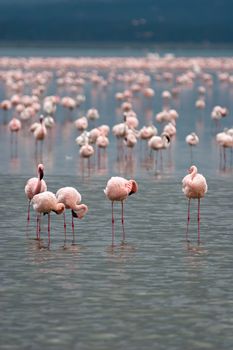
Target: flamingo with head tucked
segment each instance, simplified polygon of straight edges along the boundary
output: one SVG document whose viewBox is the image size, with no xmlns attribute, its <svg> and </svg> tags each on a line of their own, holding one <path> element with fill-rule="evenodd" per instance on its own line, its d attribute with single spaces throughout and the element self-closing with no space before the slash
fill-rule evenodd
<svg viewBox="0 0 233 350">
<path fill-rule="evenodd" d="M 50 244 L 50 212 L 52 211 L 59 215 L 60 214 L 65 210 L 65 206 L 63 203 L 59 203 L 59 202 L 56 197 L 55 194 L 49 191 L 44 191 L 46 192 L 39 193 L 32 198 L 33 208 L 38 214 L 37 217 L 37 239 L 40 239 L 40 216 L 43 212 L 44 215 L 48 213 L 48 247 Z"/>
<path fill-rule="evenodd" d="M 122 225 L 122 241 L 124 244 L 125 240 L 124 218 L 124 200 L 129 196 L 137 192 L 138 190 L 138 185 L 136 181 L 134 180 L 128 180 L 124 178 L 120 177 L 111 177 L 111 178 L 108 182 L 104 192 L 107 198 L 112 201 L 112 246 L 114 246 L 114 216 L 113 207 L 114 201 L 120 201 L 121 203 L 122 213 L 121 217 Z"/>
<path fill-rule="evenodd" d="M 199 174 L 196 166 L 192 165 L 189 170 L 189 174 L 184 177 L 182 181 L 182 188 L 184 193 L 188 199 L 188 210 L 187 221 L 186 238 L 187 242 L 188 240 L 188 231 L 190 219 L 190 203 L 191 199 L 198 199 L 198 245 L 200 242 L 200 199 L 203 198 L 208 189 L 207 183 L 205 178 L 203 175 Z"/>
<path fill-rule="evenodd" d="M 57 199 L 59 203 L 63 203 L 64 204 L 66 209 L 70 209 L 72 214 L 72 224 L 73 244 L 75 243 L 74 228 L 74 217 L 77 218 L 82 219 L 85 215 L 87 213 L 88 209 L 87 205 L 83 204 L 80 204 L 81 200 L 81 195 L 75 188 L 71 187 L 63 187 L 58 190 L 56 194 Z M 64 212 L 64 224 L 65 244 L 66 242 L 66 225 L 65 210 Z"/>
</svg>

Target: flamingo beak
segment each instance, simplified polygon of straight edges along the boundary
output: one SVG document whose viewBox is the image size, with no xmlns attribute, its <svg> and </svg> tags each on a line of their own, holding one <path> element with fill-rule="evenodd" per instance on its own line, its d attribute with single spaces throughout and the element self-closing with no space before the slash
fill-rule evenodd
<svg viewBox="0 0 233 350">
<path fill-rule="evenodd" d="M 39 176 L 40 180 L 42 180 L 44 175 L 43 171 L 40 167 L 39 172 Z"/>
<path fill-rule="evenodd" d="M 75 218 L 79 218 L 77 214 L 73 209 L 72 211 L 72 216 Z"/>
</svg>

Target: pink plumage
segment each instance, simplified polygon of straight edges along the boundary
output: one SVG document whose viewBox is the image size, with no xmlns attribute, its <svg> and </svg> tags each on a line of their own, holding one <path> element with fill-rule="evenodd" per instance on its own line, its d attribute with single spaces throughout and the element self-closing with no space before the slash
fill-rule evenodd
<svg viewBox="0 0 233 350">
<path fill-rule="evenodd" d="M 61 188 L 57 191 L 56 196 L 58 201 L 64 204 L 66 209 L 70 209 L 72 213 L 72 224 L 73 242 L 74 244 L 74 224 L 73 217 L 77 218 L 82 219 L 88 211 L 88 207 L 84 204 L 80 204 L 81 200 L 81 195 L 75 188 L 71 187 L 65 187 Z M 64 226 L 65 242 L 66 240 L 66 224 L 65 211 L 64 213 Z"/>
<path fill-rule="evenodd" d="M 52 211 L 59 215 L 60 214 L 62 214 L 65 209 L 65 205 L 63 203 L 59 203 L 54 193 L 53 193 L 49 191 L 45 191 L 34 196 L 32 200 L 33 205 L 33 209 L 38 213 L 37 218 L 37 239 L 40 239 L 40 215 L 43 214 L 48 214 L 48 245 L 50 245 L 50 212 Z"/>
<path fill-rule="evenodd" d="M 91 145 L 87 144 L 83 145 L 80 149 L 79 153 L 81 157 L 86 158 L 87 158 L 91 157 L 94 153 L 94 149 Z"/>
<path fill-rule="evenodd" d="M 109 200 L 114 201 L 122 201 L 126 199 L 129 195 L 138 191 L 138 186 L 135 180 L 128 180 L 121 177 L 111 177 L 111 178 L 108 182 L 104 192 Z"/>
<path fill-rule="evenodd" d="M 20 120 L 14 117 L 14 118 L 11 119 L 8 125 L 10 131 L 13 132 L 18 132 L 21 128 L 22 127 L 21 122 Z"/>
<path fill-rule="evenodd" d="M 77 216 L 80 220 L 86 214 L 88 210 L 87 206 L 83 204 L 79 204 L 81 201 L 81 195 L 75 188 L 71 187 L 63 187 L 57 191 L 56 196 L 59 202 L 64 203 L 66 209 L 70 209 L 74 211 L 78 211 Z"/>
<path fill-rule="evenodd" d="M 121 177 L 111 177 L 111 178 L 107 183 L 107 185 L 104 191 L 105 194 L 108 199 L 112 201 L 112 246 L 114 246 L 114 220 L 113 205 L 114 201 L 121 201 L 122 211 L 122 229 L 123 233 L 122 238 L 123 244 L 125 240 L 124 219 L 123 201 L 129 196 L 138 191 L 138 185 L 136 181 L 134 180 L 128 180 Z"/>
<path fill-rule="evenodd" d="M 49 191 L 45 191 L 34 196 L 32 200 L 33 208 L 33 209 L 39 213 L 48 214 L 52 211 L 56 213 L 56 214 L 60 214 L 64 211 L 65 207 L 65 205 L 64 204 L 59 202 L 54 193 L 53 193 Z"/>
<path fill-rule="evenodd" d="M 182 181 L 182 189 L 184 193 L 189 200 L 188 205 L 187 225 L 186 234 L 186 239 L 188 242 L 188 231 L 190 219 L 190 203 L 191 199 L 198 199 L 198 218 L 197 216 L 198 222 L 198 243 L 200 243 L 200 199 L 203 198 L 208 189 L 207 183 L 205 178 L 203 175 L 199 174 L 196 166 L 192 165 L 189 170 L 189 174 L 184 177 Z"/>
<path fill-rule="evenodd" d="M 36 178 L 37 177 L 30 178 L 27 182 L 25 186 L 25 194 L 29 201 L 28 210 L 28 217 L 27 219 L 29 222 L 30 218 L 30 203 L 33 197 L 37 194 L 43 192 L 47 190 L 47 186 L 45 181 L 43 180 L 44 172 L 44 168 L 43 164 L 39 164 L 37 168 L 38 177 Z"/>
<path fill-rule="evenodd" d="M 189 199 L 194 198 L 200 198 L 204 197 L 205 193 L 206 193 L 208 188 L 206 180 L 204 176 L 198 173 L 197 172 L 197 167 L 193 165 L 194 166 L 191 166 L 189 170 L 189 174 L 184 177 L 182 181 L 183 191 L 184 193 Z"/>
</svg>

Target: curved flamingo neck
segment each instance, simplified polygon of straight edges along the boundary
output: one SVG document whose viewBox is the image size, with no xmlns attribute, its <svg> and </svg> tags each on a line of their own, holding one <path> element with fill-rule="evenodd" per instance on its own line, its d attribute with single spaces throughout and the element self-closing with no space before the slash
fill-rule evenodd
<svg viewBox="0 0 233 350">
<path fill-rule="evenodd" d="M 41 181 L 43 178 L 44 172 L 43 174 L 43 170 L 39 165 L 38 170 L 38 179 L 37 184 L 35 190 L 35 194 L 36 194 L 40 193 L 41 187 Z"/>
<path fill-rule="evenodd" d="M 88 211 L 88 207 L 84 204 L 77 205 L 77 203 L 73 209 L 72 207 L 72 216 L 77 218 L 82 219 Z"/>
<path fill-rule="evenodd" d="M 129 180 L 128 185 L 129 191 L 129 195 L 131 195 L 137 192 L 138 190 L 138 186 L 136 181 L 134 180 Z"/>
<path fill-rule="evenodd" d="M 191 172 L 190 173 L 192 179 L 196 176 L 197 172 L 197 170 L 196 166 L 192 166 L 190 169 Z"/>
<path fill-rule="evenodd" d="M 37 185 L 36 185 L 34 193 L 36 194 L 40 193 L 41 187 L 41 180 L 38 174 L 38 178 Z"/>
</svg>

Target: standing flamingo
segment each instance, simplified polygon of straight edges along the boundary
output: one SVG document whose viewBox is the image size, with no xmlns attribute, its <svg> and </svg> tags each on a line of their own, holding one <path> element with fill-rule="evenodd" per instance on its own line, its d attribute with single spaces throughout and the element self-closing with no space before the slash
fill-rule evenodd
<svg viewBox="0 0 233 350">
<path fill-rule="evenodd" d="M 13 117 L 8 124 L 8 127 L 11 133 L 11 144 L 12 156 L 13 154 L 14 153 L 16 157 L 17 153 L 18 135 L 18 133 L 20 130 L 22 126 L 22 125 L 20 120 L 14 117 Z M 15 152 L 14 151 L 13 149 L 14 143 L 15 145 Z M 15 139 L 14 137 L 15 134 Z"/>
<path fill-rule="evenodd" d="M 8 124 L 8 127 L 11 133 L 17 132 L 16 133 L 20 130 L 22 126 L 21 121 L 17 118 L 13 117 Z"/>
<path fill-rule="evenodd" d="M 35 177 L 28 179 L 28 180 L 25 186 L 25 193 L 29 201 L 28 206 L 28 213 L 27 220 L 29 223 L 30 219 L 30 206 L 32 198 L 37 194 L 43 192 L 47 190 L 47 186 L 44 180 L 43 181 L 44 172 L 44 168 L 43 164 L 39 164 L 37 168 L 38 177 L 37 178 Z"/>
<path fill-rule="evenodd" d="M 167 149 L 169 147 L 170 143 L 171 140 L 169 135 L 165 132 L 160 135 L 162 136 L 158 136 L 156 135 L 151 137 L 148 142 L 148 145 L 152 152 L 152 150 L 155 150 L 157 152 L 155 160 L 155 167 L 157 170 L 157 162 L 158 164 L 157 155 L 160 150 L 161 162 L 161 167 L 163 167 L 163 162 L 162 151 L 163 149 Z"/>
<path fill-rule="evenodd" d="M 37 126 L 34 124 L 35 125 L 35 129 L 33 130 L 31 126 L 35 140 L 35 152 L 36 156 L 38 152 L 38 141 L 41 141 L 41 156 L 42 158 L 42 153 L 43 141 L 46 135 L 47 135 L 47 131 L 46 127 L 44 123 L 44 118 L 42 114 L 40 117 L 40 122 Z"/>
<path fill-rule="evenodd" d="M 190 146 L 190 151 L 191 161 L 192 163 L 193 156 L 192 147 L 197 145 L 199 142 L 199 137 L 195 134 L 197 133 L 193 132 L 192 133 L 187 135 L 185 139 L 186 143 Z"/>
<path fill-rule="evenodd" d="M 112 246 L 114 246 L 114 214 L 113 209 L 114 201 L 121 201 L 122 215 L 121 219 L 122 223 L 122 242 L 124 243 L 125 239 L 124 218 L 124 212 L 123 201 L 130 195 L 137 192 L 138 190 L 138 185 L 136 181 L 134 180 L 128 180 L 121 177 L 111 177 L 111 178 L 108 182 L 104 192 L 108 199 L 112 201 Z"/>
<path fill-rule="evenodd" d="M 45 191 L 45 192 L 37 194 L 32 198 L 33 208 L 38 214 L 37 217 L 37 239 L 40 239 L 40 217 L 41 213 L 46 214 L 48 214 L 48 247 L 50 244 L 50 212 L 53 211 L 57 214 L 63 214 L 61 213 L 65 210 L 65 206 L 63 203 L 59 203 L 54 193 L 47 191 Z"/>
<path fill-rule="evenodd" d="M 188 210 L 187 221 L 186 238 L 187 242 L 188 240 L 188 231 L 190 219 L 190 200 L 193 199 L 198 199 L 198 245 L 200 242 L 200 199 L 203 198 L 208 189 L 207 184 L 205 177 L 197 172 L 198 171 L 196 166 L 192 165 L 189 170 L 189 174 L 184 177 L 182 181 L 182 184 L 183 188 L 182 189 L 184 193 L 188 199 Z"/>
<path fill-rule="evenodd" d="M 57 199 L 59 203 L 63 203 L 64 204 L 66 209 L 71 209 L 72 215 L 72 228 L 73 240 L 72 244 L 76 243 L 75 242 L 74 229 L 74 222 L 73 217 L 77 218 L 82 219 L 88 211 L 88 207 L 84 204 L 79 204 L 81 201 L 81 195 L 75 188 L 71 187 L 63 187 L 58 190 L 56 194 Z M 64 224 L 65 244 L 66 242 L 66 223 L 65 210 L 63 214 L 64 216 Z"/>
</svg>

